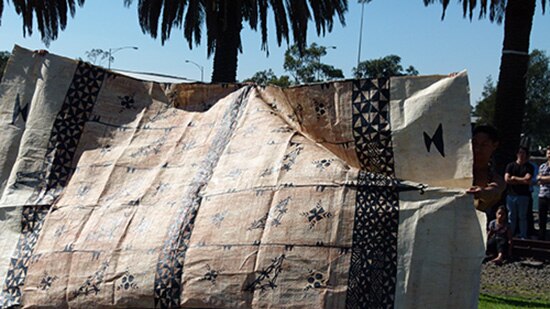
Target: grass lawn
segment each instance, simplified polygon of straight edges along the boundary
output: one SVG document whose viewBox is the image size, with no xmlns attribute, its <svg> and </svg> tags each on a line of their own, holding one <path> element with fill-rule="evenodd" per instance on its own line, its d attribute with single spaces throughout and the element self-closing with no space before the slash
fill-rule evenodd
<svg viewBox="0 0 550 309">
<path fill-rule="evenodd" d="M 524 308 L 550 308 L 550 302 L 543 301 L 537 300 L 532 300 L 524 298 L 512 297 L 497 295 L 499 296 L 481 293 L 479 298 L 479 302 L 478 309 L 501 309 Z"/>
</svg>

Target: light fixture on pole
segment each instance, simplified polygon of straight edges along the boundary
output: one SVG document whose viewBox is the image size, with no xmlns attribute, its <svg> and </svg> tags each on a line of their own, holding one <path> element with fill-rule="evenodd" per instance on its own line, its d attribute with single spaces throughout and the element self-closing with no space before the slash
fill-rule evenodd
<svg viewBox="0 0 550 309">
<path fill-rule="evenodd" d="M 124 49 L 131 49 L 138 50 L 138 47 L 134 46 L 122 46 L 124 47 L 113 48 L 109 48 L 108 55 L 108 69 L 112 68 L 111 67 L 111 64 L 114 59 L 113 59 L 112 55 L 117 52 Z"/>
<path fill-rule="evenodd" d="M 198 68 L 199 68 L 199 69 L 201 73 L 201 82 L 203 82 L 204 68 L 204 67 L 193 61 L 189 60 L 185 60 L 185 63 L 190 63 L 194 65 Z"/>
</svg>

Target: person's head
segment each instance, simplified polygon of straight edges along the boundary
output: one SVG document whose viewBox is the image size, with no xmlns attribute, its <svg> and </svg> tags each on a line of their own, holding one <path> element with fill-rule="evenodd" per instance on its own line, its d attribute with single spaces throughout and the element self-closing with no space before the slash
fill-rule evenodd
<svg viewBox="0 0 550 309">
<path fill-rule="evenodd" d="M 549 162 L 550 160 L 550 145 L 546 147 L 546 157 Z"/>
<path fill-rule="evenodd" d="M 517 156 L 517 161 L 520 162 L 526 162 L 529 158 L 529 151 L 527 147 L 521 146 L 518 149 L 516 156 Z"/>
<path fill-rule="evenodd" d="M 497 220 L 503 222 L 503 221 L 507 221 L 507 211 L 505 207 L 506 206 L 499 206 L 496 212 L 496 216 Z"/>
<path fill-rule="evenodd" d="M 474 128 L 472 136 L 472 144 L 474 159 L 474 165 L 482 167 L 487 166 L 490 160 L 493 153 L 497 148 L 499 144 L 499 139 L 497 130 L 493 127 L 489 125 L 479 125 Z"/>
</svg>

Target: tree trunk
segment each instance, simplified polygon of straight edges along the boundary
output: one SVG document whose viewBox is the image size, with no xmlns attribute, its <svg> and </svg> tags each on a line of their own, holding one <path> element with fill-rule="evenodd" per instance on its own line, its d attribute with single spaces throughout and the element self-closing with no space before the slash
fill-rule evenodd
<svg viewBox="0 0 550 309">
<path fill-rule="evenodd" d="M 505 15 L 504 38 L 499 77 L 496 96 L 495 117 L 495 125 L 499 131 L 500 138 L 500 145 L 495 156 L 497 170 L 503 174 L 506 164 L 514 160 L 520 141 L 525 104 L 526 86 L 526 76 L 529 58 L 529 43 L 536 0 L 508 0 Z"/>
<path fill-rule="evenodd" d="M 214 56 L 213 70 L 212 77 L 212 82 L 236 82 L 238 55 L 240 44 L 240 33 L 242 29 L 242 23 L 241 6 L 240 1 L 222 1 L 222 8 L 220 8 L 220 19 L 218 22 L 218 31 Z"/>
</svg>

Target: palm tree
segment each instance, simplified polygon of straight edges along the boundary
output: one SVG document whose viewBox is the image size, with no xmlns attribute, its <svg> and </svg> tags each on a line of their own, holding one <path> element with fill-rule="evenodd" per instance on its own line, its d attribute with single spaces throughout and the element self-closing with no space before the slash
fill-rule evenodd
<svg viewBox="0 0 550 309">
<path fill-rule="evenodd" d="M 260 25 L 262 40 L 262 49 L 268 53 L 267 40 L 267 15 L 270 8 L 273 12 L 276 30 L 277 41 L 280 46 L 284 39 L 289 44 L 289 32 L 292 31 L 293 42 L 302 48 L 306 46 L 307 29 L 309 20 L 314 20 L 318 36 L 332 30 L 334 17 L 337 16 L 344 25 L 344 14 L 347 10 L 347 0 L 294 0 L 290 1 L 276 0 L 138 0 L 138 13 L 142 30 L 154 38 L 158 37 L 159 27 L 162 45 L 169 38 L 173 27 L 183 28 L 184 37 L 191 48 L 195 45 L 199 45 L 202 36 L 201 25 L 205 24 L 207 39 L 207 50 L 208 56 L 214 55 L 212 82 L 234 82 L 236 78 L 238 54 L 242 49 L 241 40 L 241 33 L 244 22 L 248 23 L 251 29 L 257 30 Z M 129 6 L 134 0 L 124 0 L 125 5 Z"/>
<path fill-rule="evenodd" d="M 512 161 L 520 141 L 522 122 L 525 106 L 526 79 L 529 57 L 529 48 L 530 36 L 535 8 L 537 0 L 494 0 L 490 1 L 484 0 L 460 0 L 463 6 L 463 14 L 471 19 L 475 8 L 479 2 L 480 8 L 479 18 L 489 16 L 490 21 L 500 23 L 504 20 L 504 37 L 499 76 L 497 87 L 495 112 L 494 116 L 495 126 L 499 129 L 501 137 L 500 146 L 496 153 L 497 169 L 502 172 L 506 163 Z M 423 0 L 425 5 L 439 2 L 443 7 L 443 17 L 450 0 Z M 541 0 L 542 10 L 544 14 L 547 0 Z"/>
<path fill-rule="evenodd" d="M 73 18 L 75 11 L 75 0 L 44 0 L 40 1 L 26 0 L 11 0 L 17 14 L 22 16 L 23 20 L 23 33 L 25 37 L 27 34 L 32 35 L 34 19 L 36 17 L 36 24 L 41 36 L 42 41 L 48 46 L 51 41 L 55 40 L 58 36 L 59 30 L 64 30 L 67 23 L 68 11 Z M 4 5 L 4 0 L 0 0 L 0 23 Z M 85 0 L 78 0 L 78 5 L 81 6 L 84 4 Z"/>
</svg>

